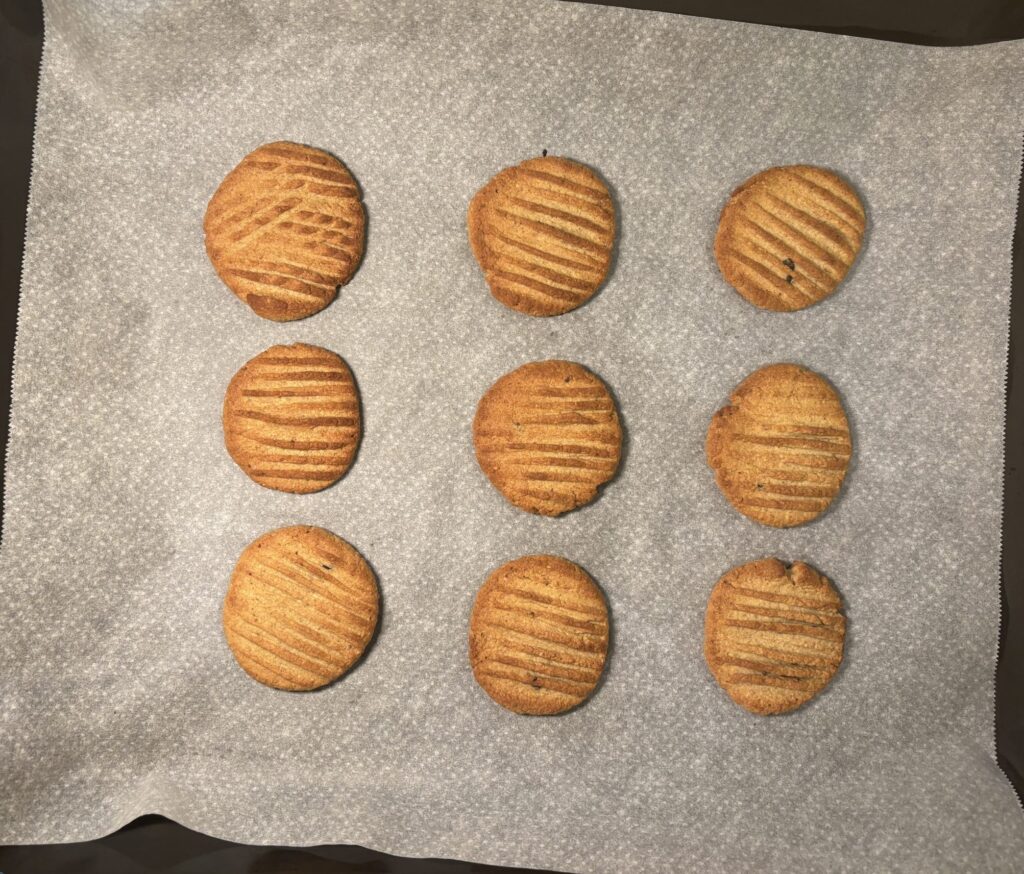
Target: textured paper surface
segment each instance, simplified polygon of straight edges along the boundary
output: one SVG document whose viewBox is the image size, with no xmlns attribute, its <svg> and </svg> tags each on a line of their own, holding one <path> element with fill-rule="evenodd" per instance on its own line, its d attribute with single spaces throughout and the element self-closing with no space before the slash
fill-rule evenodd
<svg viewBox="0 0 1024 874">
<path fill-rule="evenodd" d="M 1020 161 L 1024 47 L 926 48 L 562 3 L 77 3 L 49 2 L 18 345 L 1 564 L 0 841 L 37 842 L 94 838 L 145 812 L 159 812 L 207 833 L 253 843 L 350 842 L 393 852 L 582 871 L 1013 870 L 1024 853 L 1024 818 L 993 758 L 993 671 L 997 636 L 1002 424 L 1011 238 Z M 370 219 L 365 263 L 326 312 L 296 324 L 259 320 L 218 281 L 202 250 L 202 212 L 219 179 L 251 148 L 276 138 L 306 142 L 337 153 L 361 182 Z M 354 543 L 379 573 L 384 619 L 374 647 L 353 674 L 318 694 L 275 693 L 249 680 L 231 658 L 220 631 L 220 606 L 236 556 L 259 533 L 293 522 L 323 525 Z M 615 191 L 622 227 L 614 272 L 603 291 L 580 311 L 551 320 L 526 318 L 493 302 L 465 241 L 465 211 L 472 194 L 496 171 L 545 149 L 598 167 Z M 583 564 L 606 590 L 615 640 L 605 681 L 589 704 L 562 718 L 528 719 L 500 710 L 475 685 L 466 662 L 466 625 L 474 592 L 496 565 L 527 552 L 553 552 Z M 718 492 L 702 455 L 706 421 L 747 372 L 781 359 L 823 371 L 841 391 L 855 432 L 855 459 L 843 493 L 828 515 L 798 530 L 767 530 L 737 515 Z M 590 366 L 616 391 L 629 440 L 622 473 L 593 506 L 553 521 L 508 506 L 476 467 L 469 430 L 477 399 L 506 370 L 551 356 Z M 795 715 L 764 720 L 744 714 L 714 685 L 701 658 L 703 610 L 711 586 L 729 566 L 764 555 L 809 561 L 836 581 L 851 623 L 845 665 L 825 695 Z M 839 169 L 866 201 L 870 227 L 858 266 L 834 298 L 796 315 L 753 309 L 721 281 L 710 250 L 719 211 L 730 190 L 754 171 L 796 161 Z M 275 342 L 327 345 L 348 360 L 362 389 L 366 433 L 355 467 L 340 484 L 316 496 L 289 496 L 258 488 L 233 465 L 222 445 L 219 409 L 228 380 L 244 361 Z"/>
</svg>

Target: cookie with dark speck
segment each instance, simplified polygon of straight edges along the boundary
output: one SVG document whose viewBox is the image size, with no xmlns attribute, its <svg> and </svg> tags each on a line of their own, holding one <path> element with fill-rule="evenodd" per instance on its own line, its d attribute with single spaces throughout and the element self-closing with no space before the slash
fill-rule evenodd
<svg viewBox="0 0 1024 874">
<path fill-rule="evenodd" d="M 802 561 L 788 565 L 775 558 L 766 558 L 733 568 L 718 581 L 709 598 L 705 620 L 705 659 L 717 682 L 735 702 L 756 715 L 784 714 L 803 706 L 822 691 L 834 677 L 843 659 L 846 623 L 840 597 L 827 578 Z"/>
<path fill-rule="evenodd" d="M 551 715 L 568 711 L 582 703 L 594 692 L 605 666 L 609 636 L 608 610 L 602 590 L 582 568 L 563 558 L 547 555 L 530 555 L 511 561 L 494 571 L 478 592 L 471 613 L 469 633 L 469 658 L 475 679 L 491 698 L 511 711 L 529 715 Z"/>
<path fill-rule="evenodd" d="M 294 525 L 268 532 L 251 543 L 243 552 L 236 565 L 224 603 L 222 619 L 227 642 L 238 663 L 255 680 L 278 689 L 298 691 L 315 689 L 337 680 L 359 660 L 377 628 L 379 596 L 375 575 L 365 560 L 349 543 L 323 528 Z"/>
<path fill-rule="evenodd" d="M 819 167 L 796 165 L 771 168 L 753 176 L 734 191 L 722 211 L 714 246 L 715 255 L 723 277 L 748 301 L 761 308 L 778 311 L 796 311 L 812 305 L 831 295 L 846 275 L 860 251 L 866 223 L 865 210 L 855 190 L 837 174 Z"/>
</svg>

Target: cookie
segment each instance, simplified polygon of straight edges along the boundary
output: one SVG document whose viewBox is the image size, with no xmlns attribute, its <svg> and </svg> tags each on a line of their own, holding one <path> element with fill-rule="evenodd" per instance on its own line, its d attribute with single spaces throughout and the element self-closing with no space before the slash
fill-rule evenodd
<svg viewBox="0 0 1024 874">
<path fill-rule="evenodd" d="M 713 250 L 723 277 L 748 301 L 764 309 L 780 311 L 801 310 L 830 296 L 849 271 L 859 252 L 865 229 L 865 211 L 857 194 L 847 182 L 828 170 L 806 164 L 771 168 L 753 176 L 733 192 L 722 212 Z"/>
<path fill-rule="evenodd" d="M 301 344 L 273 346 L 246 363 L 231 380 L 223 404 L 224 443 L 232 458 L 252 480 L 266 487 L 290 493 L 309 493 L 322 490 L 343 477 L 354 460 L 361 434 L 359 393 L 348 365 L 337 355 L 323 348 Z"/>
<path fill-rule="evenodd" d="M 802 561 L 787 565 L 775 558 L 766 558 L 733 568 L 718 581 L 708 601 L 705 622 L 705 659 L 717 682 L 735 702 L 754 714 L 767 715 L 786 713 L 799 708 L 820 693 L 836 674 L 843 657 L 846 621 L 842 613 L 840 597 L 828 579 Z"/>
<path fill-rule="evenodd" d="M 753 520 L 774 527 L 792 527 L 811 521 L 827 509 L 840 490 L 851 457 L 852 447 L 849 426 L 840 398 L 826 379 L 809 369 L 793 364 L 774 364 L 759 369 L 743 380 L 730 397 L 730 405 L 718 410 L 712 418 L 706 437 L 706 457 L 722 493 L 736 509 Z"/>
<path fill-rule="evenodd" d="M 511 503 L 527 511 L 555 517 L 595 499 L 598 489 L 615 475 L 620 462 L 622 434 L 615 402 L 603 381 L 583 367 L 567 361 L 551 360 L 527 364 L 500 378 L 480 400 L 473 423 L 473 434 L 477 460 L 489 480 Z"/>
<path fill-rule="evenodd" d="M 576 309 L 593 296 L 605 280 L 610 267 L 616 230 L 615 210 L 608 188 L 598 175 L 584 165 L 562 157 L 548 156 L 528 160 L 497 173 L 472 199 L 468 213 L 468 229 L 470 245 L 495 298 L 508 307 L 532 316 L 554 316 Z"/>
<path fill-rule="evenodd" d="M 609 643 L 608 611 L 603 593 L 593 579 L 580 567 L 566 559 L 548 555 L 529 555 L 509 562 L 493 572 L 476 595 L 469 626 L 469 660 L 476 680 L 494 701 L 518 714 L 551 715 L 575 708 L 593 693 L 604 669 Z"/>
<path fill-rule="evenodd" d="M 365 238 L 365 214 L 358 185 L 341 161 L 321 150 L 288 142 L 273 142 L 251 152 L 225 177 L 208 204 L 204 222 L 206 251 L 218 275 L 232 291 L 262 317 L 277 321 L 290 321 L 316 314 L 335 299 L 338 286 L 346 284 L 355 272 L 363 255 Z"/>
<path fill-rule="evenodd" d="M 323 528 L 294 526 L 268 532 L 251 543 L 243 552 L 236 565 L 224 603 L 222 618 L 227 642 L 240 666 L 253 678 L 275 688 L 296 691 L 316 689 L 339 678 L 357 662 L 375 633 L 379 611 L 379 595 L 375 575 L 363 557 L 347 542 Z"/>
</svg>

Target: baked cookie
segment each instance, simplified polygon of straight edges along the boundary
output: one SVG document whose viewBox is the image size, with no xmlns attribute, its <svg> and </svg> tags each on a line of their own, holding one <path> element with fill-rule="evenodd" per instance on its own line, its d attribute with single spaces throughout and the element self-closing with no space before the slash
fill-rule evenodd
<svg viewBox="0 0 1024 874">
<path fill-rule="evenodd" d="M 865 228 L 865 210 L 853 187 L 831 171 L 805 164 L 770 168 L 750 178 L 733 192 L 721 215 L 713 250 L 723 276 L 746 300 L 765 309 L 787 312 L 807 308 L 830 295 L 847 274 L 860 249 Z"/>
<path fill-rule="evenodd" d="M 619 468 L 622 434 L 615 402 L 603 381 L 579 364 L 557 360 L 529 363 L 498 379 L 480 400 L 473 423 L 473 436 L 478 463 L 491 482 L 511 503 L 527 511 L 554 517 L 594 500 L 599 487 L 609 481 Z"/>
<path fill-rule="evenodd" d="M 792 527 L 811 521 L 826 510 L 841 488 L 852 452 L 851 438 L 847 418 L 839 397 L 827 380 L 809 369 L 793 364 L 774 364 L 759 369 L 743 380 L 730 396 L 730 405 L 718 410 L 712 418 L 706 437 L 706 456 L 722 492 L 735 508 L 753 520 L 774 527 Z"/>
<path fill-rule="evenodd" d="M 243 552 L 236 565 L 224 603 L 222 618 L 227 642 L 241 667 L 253 678 L 269 686 L 290 691 L 312 690 L 338 679 L 358 661 L 372 637 L 378 622 L 379 596 L 375 575 L 361 555 L 347 542 L 321 527 L 293 526 L 270 531 L 252 542 Z"/>
<path fill-rule="evenodd" d="M 251 152 L 225 177 L 208 204 L 204 222 L 206 251 L 218 275 L 232 291 L 262 317 L 280 322 L 301 319 L 320 311 L 335 299 L 338 286 L 346 284 L 355 272 L 364 252 L 365 214 L 358 185 L 346 167 L 338 159 L 318 149 L 287 142 L 273 142 Z"/>
<path fill-rule="evenodd" d="M 840 597 L 828 579 L 802 561 L 787 565 L 775 558 L 766 558 L 733 568 L 718 581 L 708 601 L 705 625 L 705 659 L 716 680 L 734 701 L 752 713 L 767 715 L 785 713 L 800 707 L 820 693 L 835 675 L 843 658 L 846 620 L 842 614 Z"/>
<path fill-rule="evenodd" d="M 562 558 L 548 555 L 529 555 L 509 562 L 493 572 L 476 595 L 469 626 L 469 658 L 475 679 L 491 698 L 511 711 L 531 715 L 552 715 L 572 709 L 592 695 L 604 668 L 608 649 L 609 627 L 607 604 L 599 587 L 582 568 Z"/>
<path fill-rule="evenodd" d="M 319 491 L 333 484 L 347 472 L 354 459 L 361 436 L 360 398 L 350 369 L 338 355 L 320 347 L 300 344 L 272 346 L 243 366 L 230 381 L 225 397 L 222 416 L 225 444 L 230 456 L 251 479 L 263 486 L 285 492 L 301 494 Z"/>
<path fill-rule="evenodd" d="M 496 174 L 472 199 L 468 213 L 468 230 L 471 247 L 495 298 L 512 309 L 533 316 L 554 316 L 576 309 L 592 297 L 605 280 L 609 269 L 616 230 L 615 208 L 606 185 L 597 174 L 585 166 L 565 158 L 549 156 L 529 160 Z"/>
</svg>

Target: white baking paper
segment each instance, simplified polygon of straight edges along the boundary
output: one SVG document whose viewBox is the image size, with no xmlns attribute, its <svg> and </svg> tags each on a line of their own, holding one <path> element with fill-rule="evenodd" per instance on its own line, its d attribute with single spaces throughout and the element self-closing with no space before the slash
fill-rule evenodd
<svg viewBox="0 0 1024 874">
<path fill-rule="evenodd" d="M 993 753 L 993 673 L 997 642 L 1002 446 L 1011 239 L 1021 159 L 1024 45 L 931 48 L 559 2 L 49 2 L 17 349 L 0 573 L 0 841 L 82 841 L 153 811 L 213 835 L 256 844 L 353 843 L 390 852 L 577 871 L 1016 871 L 1024 855 L 1024 818 Z M 364 264 L 327 310 L 299 323 L 261 321 L 218 281 L 203 249 L 202 214 L 220 179 L 253 147 L 284 138 L 335 152 L 361 182 L 370 221 Z M 383 596 L 383 623 L 372 651 L 348 677 L 316 694 L 279 693 L 254 683 L 237 667 L 220 632 L 220 604 L 242 548 L 267 529 L 295 523 L 320 524 L 352 542 L 376 568 Z M 466 243 L 465 216 L 470 197 L 495 171 L 546 150 L 596 167 L 613 187 L 621 224 L 615 268 L 604 289 L 585 307 L 554 320 L 525 317 L 494 302 Z M 466 626 L 474 592 L 496 565 L 535 551 L 564 555 L 588 569 L 608 595 L 615 639 L 604 684 L 585 706 L 560 718 L 530 719 L 501 710 L 475 685 L 466 661 Z M 797 530 L 768 530 L 735 513 L 717 490 L 702 455 L 706 422 L 746 373 L 770 361 L 797 361 L 827 375 L 840 390 L 854 429 L 854 460 L 844 491 L 827 516 Z M 593 505 L 560 519 L 533 517 L 507 504 L 476 466 L 470 424 L 478 398 L 497 377 L 528 360 L 579 360 L 614 389 L 629 438 L 622 473 Z M 740 711 L 713 682 L 702 659 L 703 611 L 711 586 L 730 566 L 766 555 L 808 560 L 837 583 L 850 621 L 845 665 L 824 695 L 794 715 L 764 720 Z M 797 161 L 832 167 L 850 180 L 866 203 L 870 226 L 858 265 L 832 299 L 797 314 L 771 314 L 750 306 L 720 279 L 711 250 L 718 214 L 730 190 L 758 169 Z M 312 497 L 262 490 L 224 452 L 220 420 L 223 392 L 238 366 L 273 343 L 322 344 L 345 357 L 361 386 L 366 432 L 356 465 L 340 484 Z"/>
</svg>

